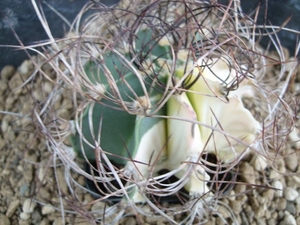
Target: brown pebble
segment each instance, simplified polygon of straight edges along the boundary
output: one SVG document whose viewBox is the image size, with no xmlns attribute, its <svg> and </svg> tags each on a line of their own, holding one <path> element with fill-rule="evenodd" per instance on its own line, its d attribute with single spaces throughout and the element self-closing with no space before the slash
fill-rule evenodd
<svg viewBox="0 0 300 225">
<path fill-rule="evenodd" d="M 10 225 L 11 224 L 10 221 L 7 216 L 6 216 L 2 214 L 0 214 L 0 225 Z"/>
<path fill-rule="evenodd" d="M 5 91 L 7 90 L 7 82 L 6 82 L 2 80 L 0 80 L 0 94 L 1 94 Z"/>
<path fill-rule="evenodd" d="M 127 218 L 124 224 L 127 225 L 136 225 L 137 223 L 135 218 L 131 217 Z"/>
<path fill-rule="evenodd" d="M 9 80 L 8 85 L 11 91 L 13 91 L 14 96 L 15 95 L 19 95 L 22 91 L 23 90 L 19 88 L 24 82 L 24 81 L 19 73 L 15 73 L 11 79 Z"/>
<path fill-rule="evenodd" d="M 249 184 L 255 184 L 255 180 L 256 176 L 255 175 L 255 171 L 254 169 L 249 163 L 245 162 L 241 167 L 242 171 L 241 176 L 244 181 Z"/>
<path fill-rule="evenodd" d="M 5 65 L 1 71 L 0 78 L 3 80 L 9 80 L 12 75 L 13 77 L 14 72 L 15 74 L 15 69 L 14 67 L 10 65 L 6 65 L 6 67 Z"/>
<path fill-rule="evenodd" d="M 10 203 L 8 208 L 6 212 L 6 216 L 9 218 L 11 217 L 19 206 L 20 205 L 20 201 L 18 200 L 19 199 L 15 200 L 11 202 Z"/>
<path fill-rule="evenodd" d="M 18 67 L 18 71 L 22 76 L 23 74 L 25 79 L 28 78 L 33 70 L 34 66 L 31 60 L 26 60 Z"/>
<path fill-rule="evenodd" d="M 294 152 L 293 154 L 291 153 L 286 157 L 284 158 L 285 164 L 287 168 L 288 169 L 293 172 L 295 172 L 297 170 L 298 164 L 298 158 L 296 154 Z"/>
</svg>

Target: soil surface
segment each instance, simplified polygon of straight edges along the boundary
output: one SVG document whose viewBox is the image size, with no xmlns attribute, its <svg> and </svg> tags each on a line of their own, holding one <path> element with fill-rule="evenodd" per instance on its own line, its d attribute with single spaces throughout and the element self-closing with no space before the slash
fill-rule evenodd
<svg viewBox="0 0 300 225">
<path fill-rule="evenodd" d="M 26 60 L 20 67 L 15 69 L 11 66 L 7 66 L 1 71 L 0 82 L 0 110 L 12 112 L 13 114 L 0 113 L 0 225 L 13 225 L 17 224 L 24 225 L 30 224 L 55 225 L 63 224 L 63 219 L 59 210 L 60 204 L 58 196 L 65 196 L 65 203 L 70 206 L 65 208 L 65 217 L 66 224 L 91 224 L 83 215 L 85 210 L 94 210 L 105 207 L 104 203 L 94 201 L 94 197 L 82 190 L 76 189 L 79 201 L 87 203 L 82 211 L 71 196 L 64 178 L 64 169 L 58 165 L 55 174 L 52 167 L 53 157 L 31 120 L 34 107 L 39 107 L 39 103 L 43 101 L 43 96 L 52 90 L 53 84 L 38 76 L 26 85 L 19 88 L 32 74 L 34 67 L 30 60 Z M 300 156 L 296 148 L 289 147 L 284 157 L 280 157 L 272 163 L 275 167 L 268 166 L 265 170 L 261 170 L 258 162 L 254 159 L 242 162 L 239 167 L 239 174 L 238 178 L 241 183 L 235 185 L 227 197 L 221 200 L 233 211 L 239 224 L 248 225 L 258 224 L 263 225 L 293 225 L 300 224 L 300 180 L 299 176 L 300 168 L 299 164 Z M 71 113 L 70 92 L 66 91 L 58 102 L 58 108 L 63 108 L 60 113 L 67 118 Z M 227 220 L 223 222 L 220 218 L 212 216 L 206 224 L 232 224 L 231 213 L 224 207 L 220 207 L 219 212 Z M 144 224 L 171 224 L 163 219 L 159 220 L 146 217 L 140 217 Z M 135 217 L 127 217 L 119 222 L 119 224 L 138 224 Z M 81 185 L 85 184 L 84 178 L 73 173 L 74 178 Z M 51 74 L 50 68 L 44 67 L 45 71 Z M 173 219 L 180 221 L 180 215 Z M 249 183 L 257 185 L 248 185 L 244 183 Z M 60 188 L 59 194 L 58 190 L 58 184 Z"/>
</svg>

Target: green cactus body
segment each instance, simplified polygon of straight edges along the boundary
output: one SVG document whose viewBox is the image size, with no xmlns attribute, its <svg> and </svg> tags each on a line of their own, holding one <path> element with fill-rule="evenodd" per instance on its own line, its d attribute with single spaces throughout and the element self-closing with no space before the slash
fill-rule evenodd
<svg viewBox="0 0 300 225">
<path fill-rule="evenodd" d="M 118 102 L 103 98 L 98 102 L 92 102 L 86 108 L 80 120 L 81 125 L 79 132 L 71 136 L 72 145 L 76 153 L 82 158 L 86 157 L 90 160 L 96 160 L 95 147 L 95 140 L 101 132 L 99 143 L 102 149 L 107 153 L 108 158 L 117 164 L 125 166 L 128 160 L 135 156 L 135 151 L 143 134 L 160 120 L 152 118 L 142 119 L 134 114 L 130 114 L 122 109 Z M 122 58 L 113 52 L 108 52 L 103 54 L 102 58 L 97 61 L 89 61 L 85 66 L 86 73 L 92 84 L 100 84 L 104 87 L 105 95 L 109 98 L 116 99 L 120 101 L 127 102 L 127 105 L 134 104 L 134 100 L 138 97 L 143 97 L 145 88 L 151 100 L 151 104 L 155 105 L 162 95 L 166 81 L 166 77 L 159 67 L 158 61 L 151 69 L 158 70 L 153 72 L 159 76 L 151 74 L 142 74 L 142 82 L 137 76 L 129 67 L 124 66 L 132 60 L 129 53 L 125 53 L 125 58 Z M 169 54 L 168 47 L 161 46 L 151 41 L 152 31 L 143 30 L 138 33 L 135 43 L 135 51 L 141 55 L 146 55 L 153 60 L 162 58 L 166 59 Z M 158 114 L 165 114 L 162 108 Z M 136 128 L 138 124 L 141 124 L 141 130 Z M 114 88 L 117 86 L 118 94 Z M 154 83 L 159 81 L 160 85 Z"/>
</svg>

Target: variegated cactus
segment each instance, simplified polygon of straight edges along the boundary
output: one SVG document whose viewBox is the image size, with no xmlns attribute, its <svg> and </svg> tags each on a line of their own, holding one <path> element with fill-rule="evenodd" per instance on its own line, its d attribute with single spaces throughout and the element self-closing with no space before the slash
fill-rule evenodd
<svg viewBox="0 0 300 225">
<path fill-rule="evenodd" d="M 193 56 L 188 48 L 201 40 L 202 34 L 195 32 L 194 41 L 184 48 L 176 49 L 175 44 L 169 34 L 162 35 L 156 39 L 152 30 L 146 27 L 137 31 L 131 43 L 125 44 L 124 48 L 104 50 L 97 60 L 91 61 L 86 64 L 85 68 L 89 81 L 99 88 L 100 97 L 87 104 L 83 114 L 75 120 L 77 131 L 71 138 L 73 147 L 82 158 L 90 160 L 97 160 L 105 165 L 108 163 L 103 156 L 105 154 L 113 166 L 118 166 L 123 172 L 123 179 L 128 180 L 127 186 L 134 186 L 134 190 L 127 189 L 130 194 L 124 194 L 124 201 L 132 200 L 136 202 L 145 202 L 148 194 L 146 185 L 154 183 L 159 171 L 164 169 L 173 172 L 180 182 L 172 187 L 184 186 L 191 196 L 199 197 L 210 191 L 206 183 L 210 178 L 202 165 L 201 158 L 203 154 L 212 153 L 222 162 L 226 163 L 231 162 L 238 158 L 254 145 L 257 136 L 261 129 L 259 124 L 244 106 L 241 100 L 241 94 L 233 91 L 225 96 L 223 90 L 240 78 L 239 71 L 229 67 L 231 62 L 223 56 L 211 58 Z"/>
</svg>

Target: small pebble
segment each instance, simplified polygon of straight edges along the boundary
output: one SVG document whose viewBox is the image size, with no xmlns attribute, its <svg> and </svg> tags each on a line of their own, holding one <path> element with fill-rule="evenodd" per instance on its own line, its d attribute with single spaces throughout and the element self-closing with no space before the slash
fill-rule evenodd
<svg viewBox="0 0 300 225">
<path fill-rule="evenodd" d="M 3 215 L 5 214 L 0 214 L 0 224 L 3 225 L 10 225 L 11 224 L 10 221 L 7 216 Z"/>
<path fill-rule="evenodd" d="M 10 79 L 10 78 L 15 72 L 15 68 L 13 66 L 9 65 L 6 66 L 5 65 L 1 71 L 1 74 L 0 75 L 1 79 Z"/>
<path fill-rule="evenodd" d="M 287 202 L 286 208 L 286 212 L 287 211 L 292 215 L 296 215 L 296 208 L 294 203 L 292 202 Z"/>
<path fill-rule="evenodd" d="M 35 203 L 32 199 L 28 198 L 24 201 L 23 206 L 23 212 L 26 213 L 31 213 L 33 212 L 35 207 L 36 207 L 36 201 Z"/>
<path fill-rule="evenodd" d="M 137 223 L 136 224 L 136 219 L 132 217 L 130 217 L 126 219 L 125 224 L 126 225 L 136 225 Z"/>
<path fill-rule="evenodd" d="M 106 205 L 106 203 L 98 201 L 97 203 L 96 201 L 95 205 L 94 203 L 91 209 L 92 211 L 96 211 L 104 209 Z"/>
<path fill-rule="evenodd" d="M 283 219 L 279 224 L 280 225 L 297 225 L 295 218 L 290 214 L 287 212 L 285 212 L 285 215 Z"/>
<path fill-rule="evenodd" d="M 275 191 L 275 196 L 278 197 L 282 197 L 283 195 L 283 185 L 281 181 L 277 180 L 275 180 L 272 184 L 273 187 L 277 189 L 277 191 Z"/>
<path fill-rule="evenodd" d="M 264 191 L 262 195 L 264 196 L 262 197 L 266 199 L 266 202 L 268 202 L 272 201 L 274 197 L 274 193 L 275 191 L 271 189 L 267 189 L 269 190 Z"/>
<path fill-rule="evenodd" d="M 3 119 L 1 125 L 1 129 L 3 134 L 4 133 L 8 130 L 9 122 L 8 121 Z"/>
<path fill-rule="evenodd" d="M 220 206 L 218 207 L 218 211 L 222 217 L 223 218 L 230 218 L 232 216 L 230 212 L 226 207 Z"/>
<path fill-rule="evenodd" d="M 285 164 L 287 168 L 288 169 L 294 172 L 295 172 L 298 166 L 298 158 L 296 154 L 292 152 L 289 151 L 287 156 L 284 158 Z"/>
<path fill-rule="evenodd" d="M 265 219 L 266 218 L 259 218 L 257 221 L 257 225 L 267 225 L 267 223 Z"/>
<path fill-rule="evenodd" d="M 290 201 L 294 201 L 299 195 L 299 193 L 297 192 L 298 191 L 290 187 L 286 187 L 284 190 L 284 195 L 286 199 L 286 200 Z"/>
<path fill-rule="evenodd" d="M 229 206 L 233 211 L 236 215 L 240 213 L 242 210 L 243 209 L 240 201 L 230 201 Z"/>
<path fill-rule="evenodd" d="M 263 157 L 259 155 L 257 156 L 252 160 L 251 164 L 256 171 L 262 171 L 266 169 L 267 165 L 267 160 Z"/>
<path fill-rule="evenodd" d="M 22 61 L 24 62 L 18 67 L 18 72 L 23 75 L 27 75 L 29 74 L 31 69 L 33 68 L 33 64 L 31 60 L 27 59 L 29 60 Z"/>
<path fill-rule="evenodd" d="M 278 200 L 277 198 L 276 204 L 278 212 L 279 211 L 285 210 L 286 208 L 287 202 L 285 198 L 279 198 Z"/>
<path fill-rule="evenodd" d="M 34 224 L 40 224 L 41 220 L 42 220 L 42 216 L 39 211 L 35 210 L 31 215 L 33 225 Z"/>
<path fill-rule="evenodd" d="M 42 214 L 45 215 L 50 214 L 54 212 L 55 212 L 55 208 L 50 204 L 47 204 L 43 206 L 42 209 Z"/>
<path fill-rule="evenodd" d="M 33 92 L 33 96 L 36 101 L 42 102 L 44 99 L 43 95 L 39 92 L 41 91 L 34 90 Z"/>
<path fill-rule="evenodd" d="M 25 220 L 25 221 L 29 219 L 30 218 L 30 214 L 29 213 L 21 212 L 20 215 L 20 219 Z"/>
<path fill-rule="evenodd" d="M 44 85 L 44 89 L 43 90 L 48 94 L 54 89 L 53 84 L 50 82 L 45 82 Z"/>
<path fill-rule="evenodd" d="M 5 81 L 1 80 L 0 81 L 0 91 L 1 95 L 6 89 L 7 91 L 7 83 Z"/>
<path fill-rule="evenodd" d="M 21 75 L 19 73 L 15 73 L 8 83 L 8 85 L 11 91 L 13 91 L 14 94 L 18 96 L 21 92 L 22 90 L 20 88 L 22 85 L 24 81 L 22 79 Z"/>
<path fill-rule="evenodd" d="M 267 220 L 267 224 L 269 225 L 273 225 L 277 224 L 277 221 L 273 218 L 271 218 Z"/>
<path fill-rule="evenodd" d="M 293 179 L 295 183 L 299 186 L 300 186 L 300 177 L 296 176 L 293 176 Z"/>
<path fill-rule="evenodd" d="M 53 225 L 64 225 L 63 220 L 60 216 L 59 218 L 56 218 L 52 224 Z"/>
<path fill-rule="evenodd" d="M 29 194 L 29 187 L 27 183 L 25 183 L 21 185 L 19 193 L 20 193 L 20 196 L 25 197 L 23 196 L 28 196 Z"/>
<path fill-rule="evenodd" d="M 255 184 L 255 178 L 256 178 L 254 169 L 249 163 L 245 162 L 244 164 L 243 162 L 242 168 L 242 172 L 241 176 L 246 183 L 251 184 Z"/>
<path fill-rule="evenodd" d="M 19 206 L 20 205 L 20 201 L 19 200 L 15 200 L 11 202 L 10 202 L 9 206 L 6 212 L 6 216 L 9 218 L 11 217 Z"/>
<path fill-rule="evenodd" d="M 255 213 L 255 217 L 256 219 L 260 219 L 264 216 L 266 209 L 266 207 L 264 203 L 262 206 L 261 204 L 258 208 L 254 208 Z"/>
<path fill-rule="evenodd" d="M 298 196 L 295 200 L 296 204 L 299 205 L 300 205 L 300 196 Z"/>
</svg>

